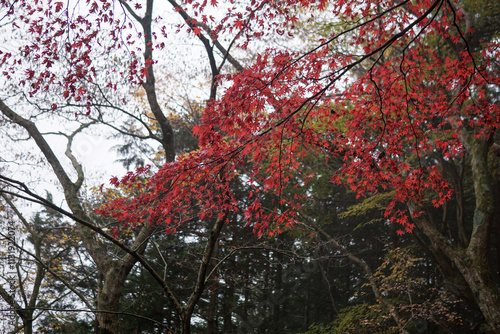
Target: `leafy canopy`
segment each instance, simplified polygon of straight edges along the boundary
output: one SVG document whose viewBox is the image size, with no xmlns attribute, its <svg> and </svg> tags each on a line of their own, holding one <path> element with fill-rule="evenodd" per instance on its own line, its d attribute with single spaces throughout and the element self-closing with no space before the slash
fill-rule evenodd
<svg viewBox="0 0 500 334">
<path fill-rule="evenodd" d="M 295 0 L 279 1 L 253 0 L 245 7 L 232 2 L 227 4 L 187 1 L 176 7 L 177 12 L 192 8 L 193 19 L 180 28 L 196 35 L 205 24 L 212 24 L 212 37 L 235 34 L 238 48 L 251 47 L 258 38 L 295 34 L 294 26 L 312 16 L 326 13 L 340 22 L 341 32 L 333 25 L 327 36 L 318 40 L 307 52 L 294 52 L 285 47 L 271 47 L 259 53 L 252 64 L 238 73 L 219 75 L 218 81 L 227 87 L 219 98 L 208 103 L 200 125 L 193 128 L 200 148 L 164 165 L 149 181 L 143 193 L 135 197 L 124 197 L 110 203 L 101 213 L 108 214 L 123 222 L 179 224 L 194 215 L 203 220 L 213 217 L 223 219 L 227 211 L 236 212 L 261 235 L 274 232 L 297 223 L 305 192 L 292 198 L 282 196 L 286 186 L 307 187 L 308 180 L 316 175 L 301 175 L 302 182 L 290 184 L 300 172 L 302 159 L 309 154 L 340 160 L 343 166 L 329 176 L 331 182 L 343 184 L 361 198 L 381 192 L 394 191 L 385 216 L 402 227 L 397 233 L 411 232 L 414 226 L 401 203 L 431 201 L 436 208 L 451 198 L 453 190 L 442 175 L 433 154 L 438 151 L 447 160 L 464 154 L 464 130 L 476 138 L 486 138 L 494 132 L 500 123 L 498 105 L 491 95 L 498 90 L 498 37 L 481 21 L 478 33 L 468 27 L 462 2 L 441 0 L 391 1 L 360 1 L 341 0 L 332 2 Z M 21 2 L 12 7 L 5 0 L 2 5 L 11 12 L 18 11 L 23 24 L 29 25 L 37 42 L 22 48 L 24 58 L 35 52 L 39 56 L 38 67 L 24 69 L 26 76 L 19 83 L 31 86 L 31 94 L 55 86 L 61 87 L 64 99 L 87 99 L 90 113 L 92 96 L 82 82 L 92 82 L 98 76 L 91 55 L 96 46 L 100 29 L 107 28 L 112 40 L 106 46 L 107 51 L 134 44 L 131 39 L 121 37 L 126 28 L 109 0 L 80 4 L 90 13 L 66 21 L 67 5 L 61 2 Z M 139 84 L 155 59 L 146 59 L 141 65 L 134 50 L 128 70 L 122 77 Z M 251 191 L 249 204 L 238 202 L 230 186 L 231 179 L 241 176 L 242 169 L 248 172 L 246 176 Z M 65 73 L 59 77 L 51 67 L 64 47 L 69 56 Z M 120 179 L 113 179 L 113 185 L 133 184 L 137 176 L 149 170 L 144 166 Z M 263 193 L 274 198 L 274 206 L 269 208 L 262 205 Z M 216 6 L 221 14 L 216 18 L 207 14 Z M 3 63 L 8 62 L 11 56 L 3 52 Z M 150 46 L 162 49 L 159 42 Z"/>
<path fill-rule="evenodd" d="M 351 28 L 318 41 L 317 46 L 305 53 L 295 53 L 284 49 L 270 48 L 259 55 L 253 65 L 238 73 L 220 77 L 230 85 L 221 98 L 208 104 L 201 125 L 193 130 L 199 139 L 200 149 L 164 166 L 151 180 L 147 192 L 138 198 L 121 200 L 110 205 L 109 209 L 116 218 L 123 220 L 180 223 L 179 215 L 189 215 L 193 204 L 200 205 L 199 218 L 221 217 L 226 210 L 239 212 L 248 223 L 253 223 L 257 234 L 271 233 L 294 224 L 300 211 L 301 196 L 292 199 L 281 197 L 283 190 L 301 168 L 301 162 L 308 153 L 323 156 L 327 159 L 341 159 L 342 167 L 331 175 L 331 182 L 344 184 L 360 197 L 392 190 L 393 195 L 385 213 L 390 220 L 402 226 L 398 233 L 411 232 L 414 226 L 398 203 L 431 201 L 436 208 L 452 197 L 453 190 L 441 174 L 433 155 L 438 150 L 447 160 L 464 154 L 463 131 L 468 130 L 477 138 L 488 137 L 499 125 L 498 105 L 488 97 L 492 87 L 498 87 L 499 79 L 495 69 L 499 59 L 498 40 L 494 38 L 483 42 L 482 48 L 473 52 L 464 36 L 474 31 L 463 31 L 464 14 L 456 3 L 449 1 L 378 1 L 362 2 L 339 1 L 329 4 L 300 1 L 300 5 L 316 10 L 327 10 L 337 17 L 347 18 Z M 235 200 L 228 183 L 242 166 L 251 170 L 248 177 L 253 201 L 245 207 Z M 276 17 L 286 18 L 297 9 L 298 1 L 278 2 L 255 2 L 254 6 L 269 5 L 262 14 L 273 22 Z M 272 28 L 252 13 L 242 12 L 248 23 L 244 30 L 237 22 L 227 29 L 241 29 L 248 40 Z M 263 208 L 258 192 L 274 195 L 276 205 L 272 208 Z M 441 40 L 451 50 L 445 53 L 434 47 L 436 39 Z M 336 52 L 337 43 L 348 45 L 350 53 Z M 307 187 L 307 180 L 315 175 L 303 175 L 301 187 Z M 352 74 L 352 70 L 361 65 L 365 73 Z M 119 183 L 128 183 L 131 178 L 125 177 Z"/>
</svg>

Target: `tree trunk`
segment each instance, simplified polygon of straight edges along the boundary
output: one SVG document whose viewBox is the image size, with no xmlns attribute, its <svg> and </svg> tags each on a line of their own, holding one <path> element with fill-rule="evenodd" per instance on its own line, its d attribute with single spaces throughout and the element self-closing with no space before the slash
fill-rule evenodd
<svg viewBox="0 0 500 334">
<path fill-rule="evenodd" d="M 476 203 L 473 219 L 473 229 L 469 244 L 463 256 L 458 258 L 454 261 L 473 293 L 484 317 L 490 326 L 493 332 L 500 333 L 500 293 L 494 282 L 488 259 L 489 246 L 491 227 L 493 221 L 494 207 L 494 199 L 493 192 L 488 164 L 488 157 L 489 143 L 484 139 L 475 139 L 470 133 L 465 133 L 464 136 L 466 147 L 471 155 L 471 165 Z"/>
<path fill-rule="evenodd" d="M 440 248 L 443 252 L 455 265 L 470 289 L 477 305 L 494 333 L 500 333 L 500 294 L 495 284 L 490 270 L 487 256 L 485 256 L 470 244 L 467 250 L 454 247 L 424 216 L 413 218 L 417 226 L 431 241 L 435 245 Z M 411 214 L 416 210 L 421 209 L 411 203 L 409 206 Z M 478 235 L 474 231 L 471 240 L 471 244 Z"/>
<path fill-rule="evenodd" d="M 107 334 L 120 334 L 119 318 L 116 312 L 119 311 L 120 299 L 122 292 L 124 283 L 129 273 L 130 269 L 120 265 L 113 263 L 104 275 L 103 287 L 98 296 L 98 311 L 97 318 L 100 325 L 100 333 Z"/>
<path fill-rule="evenodd" d="M 474 138 L 472 134 L 463 129 L 462 134 L 462 141 L 471 157 L 471 167 L 475 198 L 475 208 L 472 223 L 472 231 L 467 248 L 456 247 L 432 224 L 431 220 L 422 215 L 413 218 L 417 226 L 430 240 L 434 247 L 438 247 L 458 269 L 471 291 L 477 304 L 492 332 L 500 334 L 500 293 L 494 281 L 489 262 L 489 244 L 494 212 L 494 198 L 488 163 L 488 151 L 490 146 L 487 140 Z M 407 203 L 412 218 L 413 213 L 422 209 L 416 203 Z"/>
<path fill-rule="evenodd" d="M 32 334 L 33 332 L 33 327 L 32 312 L 30 312 L 30 318 L 28 319 L 23 319 L 23 324 L 24 334 Z"/>
<path fill-rule="evenodd" d="M 485 319 L 491 328 L 492 332 L 496 333 L 500 333 L 500 295 L 494 282 L 488 266 L 488 262 L 486 258 L 478 259 L 472 259 L 465 255 L 463 259 L 457 259 L 456 264 L 472 291 L 476 299 L 476 301 Z"/>
<path fill-rule="evenodd" d="M 191 326 L 190 326 L 192 314 L 184 314 L 182 317 L 182 334 L 190 334 L 191 332 Z"/>
</svg>

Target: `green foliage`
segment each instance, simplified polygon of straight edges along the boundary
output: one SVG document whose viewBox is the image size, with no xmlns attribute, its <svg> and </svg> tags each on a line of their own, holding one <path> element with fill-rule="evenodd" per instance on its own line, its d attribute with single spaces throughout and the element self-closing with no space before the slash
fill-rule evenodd
<svg viewBox="0 0 500 334">
<path fill-rule="evenodd" d="M 366 219 L 366 217 L 369 217 L 371 212 L 375 211 L 381 211 L 385 209 L 388 205 L 395 194 L 392 190 L 391 192 L 379 193 L 373 195 L 365 199 L 359 203 L 349 206 L 345 211 L 339 214 L 339 218 L 345 218 L 353 216 L 363 217 L 365 220 L 354 228 L 354 230 L 361 228 L 369 224 L 372 224 L 379 221 L 385 220 L 386 219 L 381 217 L 370 219 Z"/>
<path fill-rule="evenodd" d="M 373 305 L 369 304 L 357 304 L 341 309 L 336 320 L 331 323 L 326 325 L 318 324 L 313 324 L 305 334 L 347 334 L 351 333 L 362 334 L 384 334 L 397 333 L 385 325 L 388 321 L 386 313 L 381 306 L 377 304 Z"/>
<path fill-rule="evenodd" d="M 341 218 L 345 218 L 351 216 L 359 216 L 366 215 L 372 210 L 381 210 L 385 209 L 390 202 L 395 193 L 396 192 L 387 192 L 385 193 L 381 193 L 375 194 L 365 199 L 361 202 L 357 204 L 352 205 L 348 208 L 343 213 L 338 216 Z"/>
<path fill-rule="evenodd" d="M 365 333 L 367 334 L 372 333 L 387 334 L 395 332 L 389 329 L 383 324 L 388 322 L 387 314 L 379 304 L 372 305 L 368 304 L 360 304 L 358 305 L 348 306 L 340 311 L 339 316 L 334 323 L 334 333 L 357 333 L 361 334 Z"/>
<path fill-rule="evenodd" d="M 334 328 L 333 323 L 327 325 L 314 323 L 308 329 L 308 331 L 303 333 L 304 334 L 327 334 L 334 333 Z"/>
<path fill-rule="evenodd" d="M 419 276 L 415 267 L 424 260 L 413 255 L 413 248 L 409 247 L 405 248 L 396 248 L 391 250 L 386 254 L 384 262 L 379 266 L 374 274 L 380 285 L 381 292 L 388 294 L 392 292 L 409 294 L 413 292 L 416 287 L 421 286 L 424 282 L 424 278 Z"/>
</svg>

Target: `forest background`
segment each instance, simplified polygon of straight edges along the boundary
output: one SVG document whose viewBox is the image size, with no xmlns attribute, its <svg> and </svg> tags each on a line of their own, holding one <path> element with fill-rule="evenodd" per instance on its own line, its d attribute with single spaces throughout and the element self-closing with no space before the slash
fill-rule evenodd
<svg viewBox="0 0 500 334">
<path fill-rule="evenodd" d="M 0 179 L 2 332 L 21 333 L 500 333 L 500 234 L 499 62 L 500 1 L 496 0 L 316 1 L 299 0 L 203 1 L 11 1 L 1 0 L 0 59 L 2 74 L 0 97 Z"/>
</svg>

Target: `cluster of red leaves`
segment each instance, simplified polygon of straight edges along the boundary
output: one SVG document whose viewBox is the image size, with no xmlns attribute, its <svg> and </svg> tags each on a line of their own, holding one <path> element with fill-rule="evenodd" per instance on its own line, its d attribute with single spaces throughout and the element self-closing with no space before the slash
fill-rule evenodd
<svg viewBox="0 0 500 334">
<path fill-rule="evenodd" d="M 411 232 L 414 227 L 407 213 L 396 204 L 431 199 L 434 206 L 440 206 L 453 195 L 453 189 L 440 172 L 435 156 L 436 151 L 445 159 L 452 159 L 465 153 L 460 135 L 463 126 L 474 131 L 476 136 L 485 136 L 500 124 L 500 114 L 497 106 L 486 98 L 487 85 L 500 83 L 492 65 L 500 59 L 498 45 L 492 44 L 475 56 L 466 48 L 457 55 L 444 55 L 428 45 L 426 38 L 430 36 L 462 42 L 456 23 L 462 18 L 452 2 L 422 0 L 397 3 L 389 1 L 335 1 L 328 9 L 343 17 L 363 17 L 363 24 L 352 28 L 352 33 L 336 34 L 305 55 L 271 49 L 259 56 L 253 65 L 240 73 L 225 77 L 231 84 L 221 99 L 210 104 L 205 111 L 202 124 L 195 129 L 201 149 L 164 166 L 151 180 L 145 192 L 137 198 L 120 198 L 101 213 L 110 214 L 120 221 L 136 223 L 153 222 L 177 225 L 196 214 L 200 220 L 223 217 L 226 211 L 237 212 L 249 224 L 253 224 L 257 234 L 274 233 L 295 223 L 304 195 L 288 198 L 282 194 L 287 187 L 307 187 L 307 178 L 300 173 L 303 159 L 311 154 L 342 159 L 342 166 L 331 177 L 332 182 L 344 184 L 359 197 L 390 190 L 396 193 L 386 212 L 387 218 L 403 227 L 398 233 Z M 227 19 L 238 17 L 227 29 L 240 29 L 245 25 L 248 39 L 256 38 L 275 23 L 293 14 L 296 5 L 312 6 L 310 1 L 252 1 L 252 8 L 266 8 L 259 16 L 251 9 L 231 13 Z M 244 165 L 248 172 L 249 198 L 239 202 L 229 185 Z M 364 55 L 337 53 L 333 44 L 343 39 L 349 40 L 354 50 L 363 49 Z M 365 73 L 348 79 L 347 73 L 361 64 Z M 266 208 L 262 201 L 265 196 L 275 199 L 271 207 Z M 318 7 L 325 9 L 325 2 L 319 2 Z"/>
<path fill-rule="evenodd" d="M 63 2 L 41 1 L 22 1 L 11 4 L 2 1 L 3 6 L 9 6 L 8 17 L 12 19 L 12 26 L 13 30 L 19 29 L 28 34 L 27 39 L 28 43 L 21 46 L 21 58 L 11 56 L 3 58 L 2 65 L 8 65 L 3 73 L 7 79 L 21 66 L 28 66 L 25 70 L 26 77 L 18 82 L 22 86 L 28 86 L 30 96 L 53 89 L 55 86 L 63 89 L 63 97 L 67 99 L 71 98 L 75 101 L 87 101 L 87 107 L 89 111 L 92 98 L 85 87 L 85 82 L 93 82 L 95 72 L 90 55 L 94 41 L 99 29 L 99 22 L 90 20 L 82 15 L 70 18 L 68 10 Z M 64 76 L 60 77 L 58 71 L 52 70 L 61 66 L 62 58 L 66 58 L 65 65 L 67 69 Z M 96 2 L 91 7 L 91 11 L 102 11 Z M 57 108 L 57 104 L 53 104 L 52 109 Z M 13 58 L 8 64 L 9 57 Z"/>
<path fill-rule="evenodd" d="M 124 10 L 116 15 L 114 0 L 102 0 L 98 1 L 88 0 L 76 3 L 47 0 L 25 1 L 27 0 L 13 2 L 1 0 L 0 5 L 11 22 L 12 30 L 22 32 L 24 39 L 20 48 L 20 56 L 7 51 L 12 46 L 6 45 L 4 50 L 0 49 L 0 65 L 5 69 L 1 72 L 8 79 L 12 79 L 15 73 L 24 67 L 25 77 L 19 80 L 18 85 L 28 87 L 28 95 L 33 96 L 50 90 L 61 91 L 62 100 L 69 103 L 73 102 L 86 107 L 86 115 L 90 114 L 93 96 L 89 88 L 96 80 L 99 65 L 95 65 L 96 59 L 110 57 L 106 53 L 114 49 L 121 49 L 135 44 L 136 37 L 141 38 L 141 33 L 133 38 L 131 34 L 123 38 L 123 31 L 133 27 L 131 22 L 123 24 Z M 120 70 L 119 74 L 133 84 L 141 84 L 152 61 L 138 62 L 136 50 L 129 49 L 132 58 L 127 69 Z M 116 82 L 109 81 L 106 86 L 116 89 Z M 54 111 L 58 106 L 55 102 L 51 107 Z M 98 44 L 101 50 L 97 52 L 95 50 Z M 119 72 L 114 68 L 107 71 Z M 65 72 L 61 76 L 61 68 Z"/>
<path fill-rule="evenodd" d="M 222 214 L 226 210 L 242 213 L 247 223 L 253 223 L 257 234 L 280 232 L 281 226 L 289 226 L 295 222 L 302 197 L 280 198 L 284 188 L 296 182 L 302 159 L 308 154 L 325 153 L 331 156 L 343 158 L 344 164 L 332 178 L 333 182 L 344 183 L 360 197 L 386 190 L 395 190 L 396 194 L 386 212 L 391 221 L 401 224 L 406 232 L 411 232 L 413 225 L 404 211 L 394 209 L 398 202 L 421 201 L 433 193 L 433 205 L 440 206 L 453 195 L 453 190 L 429 158 L 437 150 L 445 157 L 450 159 L 463 153 L 459 133 L 462 126 L 478 129 L 477 135 L 483 135 L 499 124 L 498 107 L 484 99 L 484 84 L 499 81 L 488 73 L 489 59 L 498 60 L 498 51 L 481 55 L 485 61 L 478 66 L 465 50 L 458 59 L 444 58 L 420 40 L 431 33 L 444 35 L 449 34 L 451 23 L 444 14 L 441 20 L 430 21 L 428 13 L 399 39 L 393 37 L 434 6 L 436 12 L 446 10 L 444 2 L 421 1 L 411 5 L 409 10 L 394 9 L 388 16 L 361 26 L 352 43 L 363 46 L 366 54 L 386 52 L 389 46 L 404 48 L 404 52 L 386 61 L 380 61 L 345 89 L 337 82 L 356 61 L 353 57 L 332 54 L 327 40 L 321 47 L 303 57 L 287 52 L 270 50 L 259 57 L 253 66 L 230 78 L 232 84 L 221 99 L 207 108 L 202 125 L 194 129 L 202 149 L 163 167 L 151 180 L 148 191 L 138 198 L 118 200 L 110 206 L 111 215 L 122 221 L 141 222 L 147 220 L 177 225 L 196 208 L 197 216 L 202 220 Z M 249 180 L 251 200 L 244 206 L 234 198 L 228 183 L 242 164 L 252 169 Z M 275 194 L 277 199 L 273 208 L 264 208 L 258 192 Z M 337 9 L 347 15 L 353 15 L 351 9 L 340 4 Z M 279 5 L 280 13 L 294 2 Z M 372 7 L 368 3 L 364 10 L 367 16 Z M 449 92 L 456 92 L 452 100 Z"/>
<path fill-rule="evenodd" d="M 234 173 L 234 161 L 226 162 L 223 154 L 227 151 L 217 144 L 217 149 L 212 151 L 206 149 L 186 155 L 174 162 L 166 165 L 150 178 L 147 186 L 141 196 L 134 198 L 121 197 L 115 200 L 98 213 L 109 215 L 126 224 L 166 224 L 169 228 L 168 233 L 172 232 L 172 226 L 177 226 L 183 222 L 195 219 L 207 220 L 211 218 L 223 219 L 227 211 L 238 212 L 237 202 L 230 200 L 234 197 L 229 183 Z M 137 178 L 147 172 L 149 168 L 139 168 L 135 173 L 131 172 L 121 179 L 113 178 L 111 183 L 115 186 L 133 187 Z"/>
</svg>

